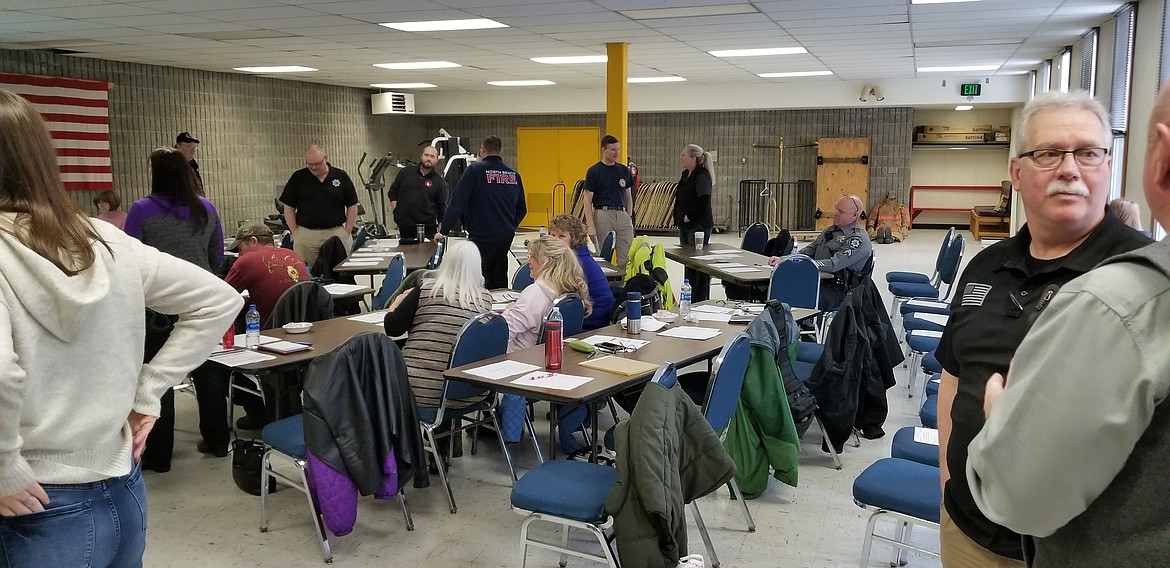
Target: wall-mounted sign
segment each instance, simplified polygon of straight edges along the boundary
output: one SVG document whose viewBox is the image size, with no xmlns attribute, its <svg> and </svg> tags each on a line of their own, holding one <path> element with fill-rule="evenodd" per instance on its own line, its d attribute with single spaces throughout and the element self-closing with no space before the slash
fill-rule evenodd
<svg viewBox="0 0 1170 568">
<path fill-rule="evenodd" d="M 981 83 L 966 83 L 960 85 L 961 89 L 961 96 L 968 97 L 976 97 L 981 95 Z"/>
</svg>

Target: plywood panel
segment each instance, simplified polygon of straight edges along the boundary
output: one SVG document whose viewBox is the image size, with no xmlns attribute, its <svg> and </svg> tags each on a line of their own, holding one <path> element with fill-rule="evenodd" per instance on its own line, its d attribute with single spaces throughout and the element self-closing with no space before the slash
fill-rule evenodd
<svg viewBox="0 0 1170 568">
<path fill-rule="evenodd" d="M 853 194 L 859 196 L 863 204 L 867 204 L 869 169 L 868 163 L 862 163 L 863 155 L 867 160 L 870 153 L 870 139 L 866 138 L 818 138 L 818 156 L 823 159 L 823 163 L 817 166 L 817 208 L 822 214 L 816 225 L 818 231 L 831 225 L 833 212 L 837 201 L 844 195 Z"/>
</svg>

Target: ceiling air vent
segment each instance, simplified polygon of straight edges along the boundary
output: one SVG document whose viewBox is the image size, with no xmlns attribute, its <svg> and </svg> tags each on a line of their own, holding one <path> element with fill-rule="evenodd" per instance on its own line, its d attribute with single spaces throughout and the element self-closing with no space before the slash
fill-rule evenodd
<svg viewBox="0 0 1170 568">
<path fill-rule="evenodd" d="M 410 94 L 393 92 L 384 92 L 372 94 L 372 112 L 374 115 L 389 114 L 415 114 L 414 94 Z"/>
</svg>

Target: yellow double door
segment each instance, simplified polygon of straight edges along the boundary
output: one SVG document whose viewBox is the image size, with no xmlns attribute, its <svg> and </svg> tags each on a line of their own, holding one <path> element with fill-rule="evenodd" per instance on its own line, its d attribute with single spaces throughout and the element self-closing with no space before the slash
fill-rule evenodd
<svg viewBox="0 0 1170 568">
<path fill-rule="evenodd" d="M 522 226 L 534 228 L 547 225 L 553 216 L 565 212 L 576 181 L 584 179 L 587 169 L 600 160 L 600 129 L 596 127 L 519 127 L 517 131 L 517 169 L 523 180 L 528 213 L 522 222 Z"/>
</svg>

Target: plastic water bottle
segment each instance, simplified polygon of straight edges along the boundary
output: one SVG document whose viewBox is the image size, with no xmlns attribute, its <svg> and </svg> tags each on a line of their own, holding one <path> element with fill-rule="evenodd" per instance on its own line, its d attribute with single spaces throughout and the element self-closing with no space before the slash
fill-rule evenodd
<svg viewBox="0 0 1170 568">
<path fill-rule="evenodd" d="M 546 236 L 547 235 L 547 231 L 545 226 L 541 226 L 539 230 L 539 237 L 542 238 Z"/>
<path fill-rule="evenodd" d="M 246 347 L 249 349 L 258 349 L 260 342 L 260 316 L 255 304 L 250 304 L 245 317 L 246 323 Z"/>
<path fill-rule="evenodd" d="M 562 366 L 563 334 L 563 318 L 558 308 L 553 306 L 552 310 L 545 323 L 545 368 L 549 370 L 560 370 Z"/>
<path fill-rule="evenodd" d="M 688 279 L 684 279 L 679 299 L 679 315 L 685 319 L 691 314 L 692 296 L 692 287 Z"/>
</svg>

